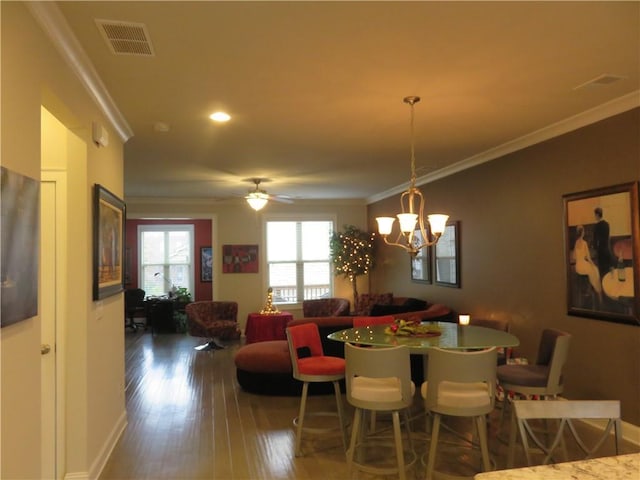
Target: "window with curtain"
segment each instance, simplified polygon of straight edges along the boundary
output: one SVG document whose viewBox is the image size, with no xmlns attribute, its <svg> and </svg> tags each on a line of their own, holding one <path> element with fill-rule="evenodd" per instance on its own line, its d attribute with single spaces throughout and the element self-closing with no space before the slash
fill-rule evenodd
<svg viewBox="0 0 640 480">
<path fill-rule="evenodd" d="M 278 220 L 266 222 L 266 240 L 268 280 L 269 286 L 273 288 L 273 303 L 278 304 L 291 304 L 300 303 L 304 300 L 321 298 L 333 296 L 333 277 L 331 273 L 330 244 L 330 236 L 334 229 L 334 222 L 330 220 Z"/>
<path fill-rule="evenodd" d="M 183 287 L 193 294 L 194 280 L 194 268 L 193 261 L 194 229 L 193 225 L 174 225 L 138 225 L 139 256 L 139 285 L 149 296 L 160 296 L 168 294 L 172 289 Z"/>
</svg>

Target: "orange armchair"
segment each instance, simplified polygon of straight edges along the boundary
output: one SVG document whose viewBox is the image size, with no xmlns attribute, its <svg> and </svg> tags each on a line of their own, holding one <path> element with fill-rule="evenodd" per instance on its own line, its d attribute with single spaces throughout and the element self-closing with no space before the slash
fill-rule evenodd
<svg viewBox="0 0 640 480">
<path fill-rule="evenodd" d="M 209 338 L 209 340 L 206 344 L 195 347 L 198 350 L 208 350 L 224 348 L 224 344 L 220 343 L 219 339 L 226 340 L 239 339 L 241 334 L 237 321 L 238 303 L 231 301 L 199 301 L 186 305 L 185 310 L 187 317 L 187 325 L 188 333 L 193 336 Z"/>
</svg>

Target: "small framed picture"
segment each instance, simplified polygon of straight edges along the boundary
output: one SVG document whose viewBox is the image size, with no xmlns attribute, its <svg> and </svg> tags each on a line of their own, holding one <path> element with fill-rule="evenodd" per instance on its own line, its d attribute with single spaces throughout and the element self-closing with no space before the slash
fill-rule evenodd
<svg viewBox="0 0 640 480">
<path fill-rule="evenodd" d="M 460 242 L 459 233 L 459 222 L 455 221 L 446 225 L 445 230 L 435 246 L 435 283 L 438 285 L 460 288 L 460 263 L 459 246 Z"/>
<path fill-rule="evenodd" d="M 206 247 L 201 247 L 200 252 L 200 260 L 201 278 L 201 282 L 212 282 L 213 262 L 212 253 L 212 249 L 211 245 Z"/>
<path fill-rule="evenodd" d="M 222 269 L 223 273 L 258 273 L 259 269 L 258 245 L 223 245 L 222 249 L 223 261 Z"/>
</svg>

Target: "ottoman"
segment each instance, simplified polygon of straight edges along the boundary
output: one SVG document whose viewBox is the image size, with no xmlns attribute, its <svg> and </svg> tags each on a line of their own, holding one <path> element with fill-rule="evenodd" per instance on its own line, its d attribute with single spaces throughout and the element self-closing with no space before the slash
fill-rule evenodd
<svg viewBox="0 0 640 480">
<path fill-rule="evenodd" d="M 277 396 L 300 396 L 302 391 L 302 383 L 292 377 L 292 368 L 287 340 L 274 340 L 248 344 L 241 347 L 236 353 L 234 360 L 236 367 L 236 376 L 239 384 L 245 391 L 258 394 Z M 332 383 L 312 383 L 309 387 L 309 394 L 334 394 Z"/>
</svg>

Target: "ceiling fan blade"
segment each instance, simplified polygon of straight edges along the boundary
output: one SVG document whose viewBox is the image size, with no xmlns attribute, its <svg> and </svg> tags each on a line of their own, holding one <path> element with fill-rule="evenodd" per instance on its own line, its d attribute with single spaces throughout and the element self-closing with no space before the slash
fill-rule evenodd
<svg viewBox="0 0 640 480">
<path fill-rule="evenodd" d="M 293 204 L 294 200 L 290 198 L 283 196 L 273 195 L 269 195 L 269 201 L 273 200 L 275 202 L 289 204 Z"/>
</svg>

